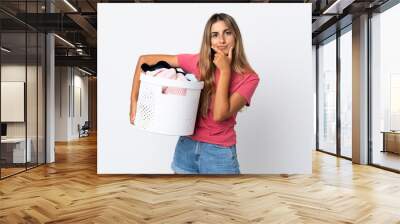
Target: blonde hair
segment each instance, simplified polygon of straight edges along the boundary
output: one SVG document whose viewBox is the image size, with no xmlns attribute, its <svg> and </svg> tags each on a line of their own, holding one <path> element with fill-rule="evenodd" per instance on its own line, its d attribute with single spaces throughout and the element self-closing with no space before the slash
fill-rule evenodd
<svg viewBox="0 0 400 224">
<path fill-rule="evenodd" d="M 242 73 L 250 71 L 253 71 L 248 62 L 244 51 L 242 39 L 240 31 L 238 26 L 233 17 L 224 13 L 216 13 L 211 16 L 207 22 L 204 29 L 198 64 L 200 72 L 201 77 L 204 82 L 204 87 L 201 93 L 200 101 L 199 112 L 203 117 L 207 116 L 209 106 L 212 94 L 215 93 L 216 88 L 214 84 L 214 75 L 216 68 L 213 62 L 212 56 L 211 45 L 211 28 L 213 24 L 219 21 L 223 21 L 233 32 L 235 42 L 232 54 L 232 63 L 231 61 L 232 70 L 238 73 Z"/>
</svg>

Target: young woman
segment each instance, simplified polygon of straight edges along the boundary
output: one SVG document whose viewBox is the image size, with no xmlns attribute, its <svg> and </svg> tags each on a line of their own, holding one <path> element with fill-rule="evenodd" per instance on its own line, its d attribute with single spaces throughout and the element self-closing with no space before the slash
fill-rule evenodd
<svg viewBox="0 0 400 224">
<path fill-rule="evenodd" d="M 199 54 L 157 55 L 144 55 L 139 58 L 132 87 L 131 98 L 130 120 L 133 125 L 140 83 L 139 76 L 141 63 L 154 64 L 162 60 L 167 62 L 173 67 L 180 67 L 187 72 L 196 75 L 199 80 L 204 81 L 204 88 L 201 93 L 198 114 L 195 127 L 194 134 L 190 136 L 181 136 L 177 143 L 171 167 L 175 173 L 184 174 L 240 174 L 239 165 L 236 152 L 236 134 L 234 129 L 237 112 L 246 105 L 249 106 L 251 98 L 259 82 L 259 78 L 247 61 L 244 50 L 240 31 L 234 19 L 226 13 L 213 14 L 206 24 Z"/>
</svg>

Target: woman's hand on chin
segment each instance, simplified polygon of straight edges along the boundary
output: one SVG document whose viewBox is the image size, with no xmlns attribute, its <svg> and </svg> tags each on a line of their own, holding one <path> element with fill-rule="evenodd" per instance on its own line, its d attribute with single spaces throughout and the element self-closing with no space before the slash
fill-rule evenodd
<svg viewBox="0 0 400 224">
<path fill-rule="evenodd" d="M 215 53 L 213 62 L 216 66 L 221 72 L 223 71 L 230 72 L 232 59 L 232 55 L 233 47 L 230 48 L 229 51 L 228 55 L 225 55 L 225 53 L 219 49 L 217 48 L 212 47 L 212 49 L 217 53 Z"/>
</svg>

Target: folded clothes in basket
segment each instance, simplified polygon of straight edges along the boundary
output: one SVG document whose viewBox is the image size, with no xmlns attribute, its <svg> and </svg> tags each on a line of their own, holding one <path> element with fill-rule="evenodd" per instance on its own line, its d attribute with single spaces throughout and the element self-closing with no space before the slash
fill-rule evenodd
<svg viewBox="0 0 400 224">
<path fill-rule="evenodd" d="M 166 68 L 168 69 L 172 67 L 165 61 L 158 61 L 156 64 L 152 65 L 148 65 L 147 63 L 143 63 L 141 66 L 141 69 L 144 71 L 142 72 L 152 71 L 162 68 Z"/>
<path fill-rule="evenodd" d="M 145 75 L 151 76 L 153 77 L 169 79 L 178 80 L 187 82 L 190 81 L 198 81 L 195 76 L 196 75 L 190 74 L 188 74 L 184 73 L 182 69 L 178 68 L 158 68 L 160 69 L 153 70 L 149 70 L 145 72 Z M 186 95 L 186 89 L 184 88 L 172 87 L 163 87 L 161 92 L 165 94 L 182 95 L 182 96 Z"/>
<path fill-rule="evenodd" d="M 158 61 L 157 63 L 152 65 L 148 65 L 147 63 L 143 63 L 141 66 L 142 71 L 145 72 L 146 75 L 149 75 L 154 77 L 161 72 L 163 72 L 166 70 L 170 69 L 175 69 L 175 71 L 178 75 L 179 73 L 185 76 L 187 80 L 192 81 L 198 81 L 195 75 L 193 74 L 187 73 L 181 68 L 171 68 L 173 67 L 169 65 L 166 61 Z M 169 78 L 174 76 L 175 74 L 172 73 L 172 70 L 170 70 L 168 74 L 166 75 L 161 76 L 163 77 L 167 77 Z"/>
</svg>

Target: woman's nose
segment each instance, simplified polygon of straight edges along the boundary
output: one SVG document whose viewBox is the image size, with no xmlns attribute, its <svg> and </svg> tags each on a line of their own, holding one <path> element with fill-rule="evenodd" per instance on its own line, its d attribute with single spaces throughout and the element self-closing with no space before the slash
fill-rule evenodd
<svg viewBox="0 0 400 224">
<path fill-rule="evenodd" d="M 225 39 L 223 35 L 220 35 L 219 40 L 220 43 L 225 43 Z"/>
</svg>

